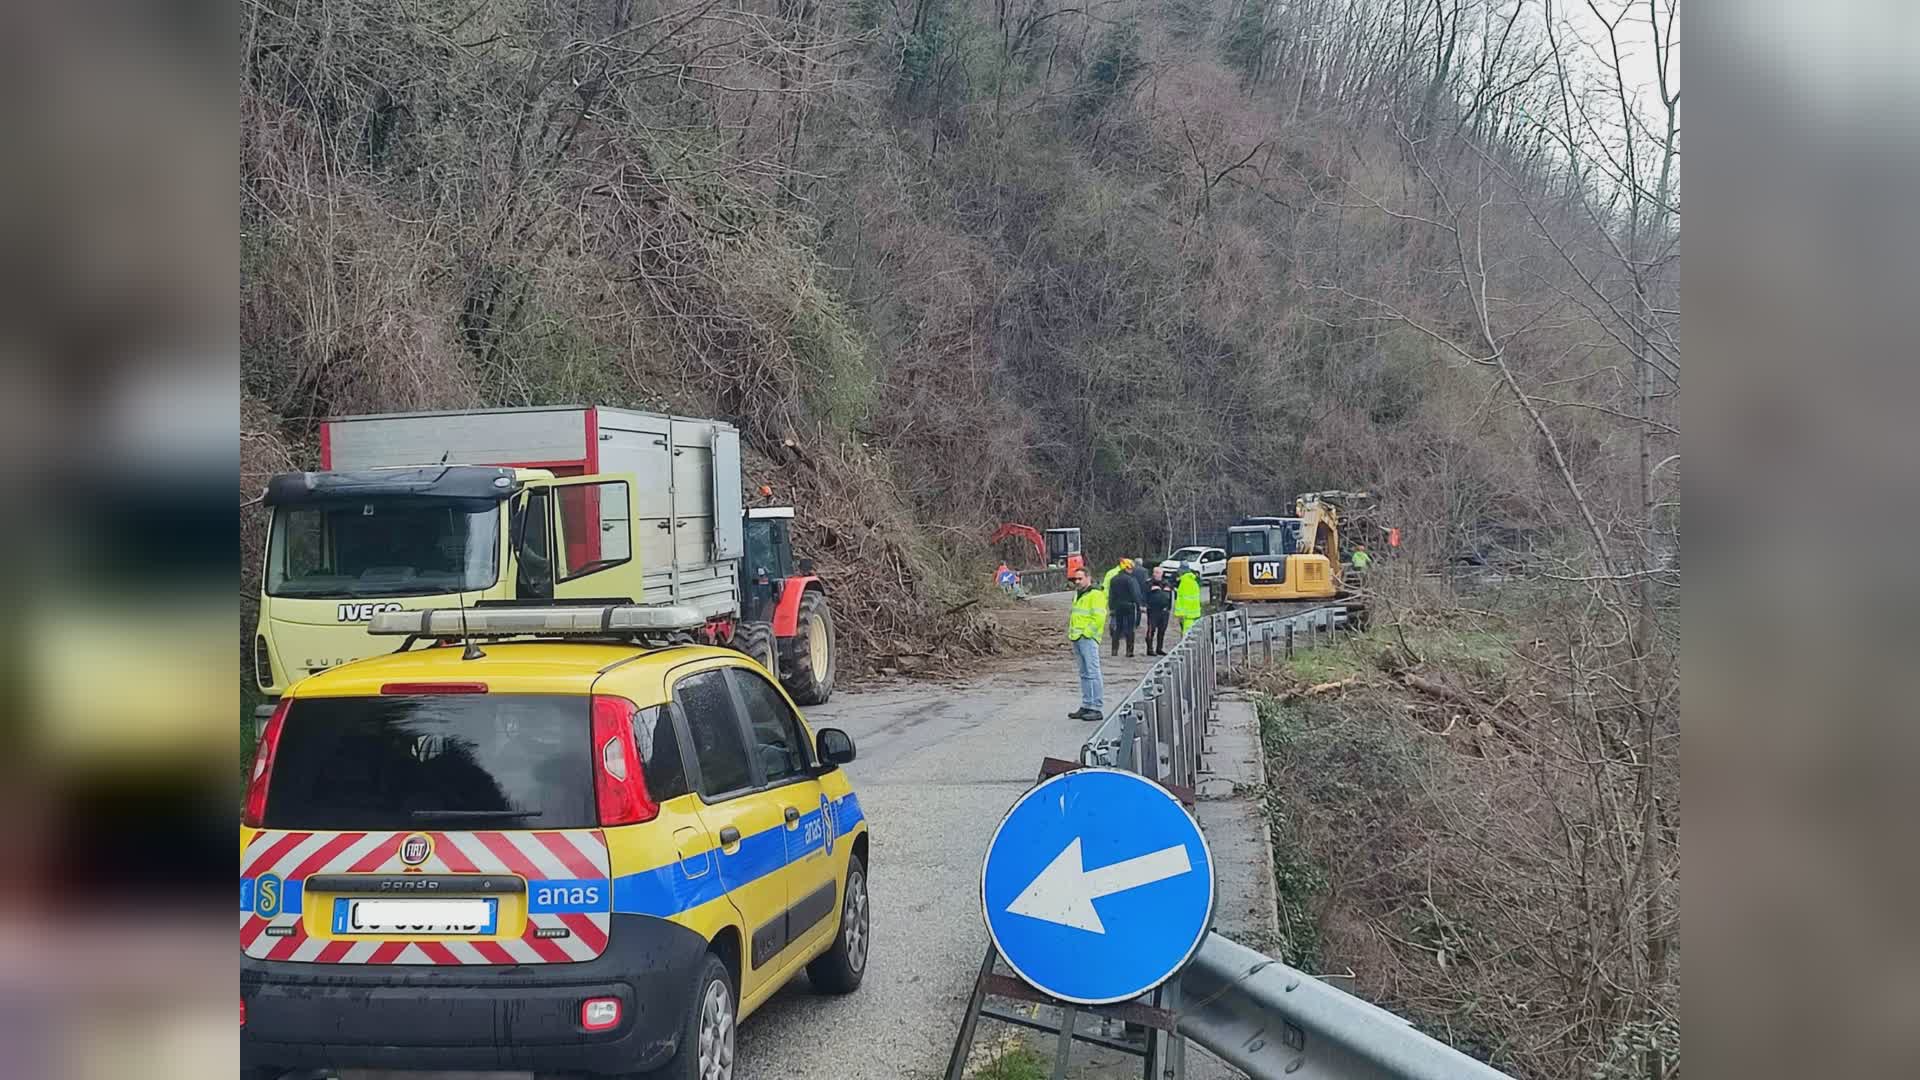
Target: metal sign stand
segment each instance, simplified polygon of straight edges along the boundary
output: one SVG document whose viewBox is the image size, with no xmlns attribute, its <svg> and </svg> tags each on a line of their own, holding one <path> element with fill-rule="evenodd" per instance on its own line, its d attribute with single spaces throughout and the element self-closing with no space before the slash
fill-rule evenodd
<svg viewBox="0 0 1920 1080">
<path fill-rule="evenodd" d="M 1143 1080 L 1185 1080 L 1185 1039 L 1176 1031 L 1177 980 L 1172 980 L 1151 993 L 1152 1005 L 1137 1001 L 1095 1006 L 1064 1002 L 1033 989 L 1017 977 L 1000 971 L 1000 954 L 990 943 L 970 996 L 945 1072 L 945 1080 L 963 1080 L 981 1018 L 989 1019 L 1057 1036 L 1051 1080 L 1065 1080 L 1074 1041 L 1080 1041 L 1143 1059 Z M 1144 1048 L 1077 1029 L 1082 1012 L 1148 1029 L 1148 1038 Z M 988 1007 L 988 997 L 1054 1006 L 1061 1016 L 1058 1027 L 1044 1020 Z"/>
<path fill-rule="evenodd" d="M 1005 967 L 997 947 L 989 941 L 950 1055 L 944 1080 L 962 1080 L 977 1036 L 979 1021 L 984 1018 L 1057 1036 L 1051 1080 L 1065 1080 L 1075 1040 L 1143 1059 L 1142 1080 L 1184 1080 L 1186 1039 L 1177 1032 L 1179 977 L 1171 978 L 1149 994 L 1151 1005 L 1139 999 L 1105 1005 L 1085 1005 L 1063 1001 L 1033 988 Z M 1081 1013 L 1121 1021 L 1128 1027 L 1145 1028 L 1148 1037 L 1144 1047 L 1077 1030 Z M 1054 1007 L 1061 1017 L 1058 1026 L 1036 1018 L 988 1007 L 989 997 Z M 1047 757 L 1039 770 L 1040 781 L 1081 767 L 1080 763 Z M 1193 807 L 1192 791 L 1164 784 L 1189 810 Z"/>
</svg>

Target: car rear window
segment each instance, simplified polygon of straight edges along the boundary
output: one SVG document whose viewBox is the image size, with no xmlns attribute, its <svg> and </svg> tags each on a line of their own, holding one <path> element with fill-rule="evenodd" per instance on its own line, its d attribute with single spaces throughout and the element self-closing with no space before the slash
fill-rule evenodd
<svg viewBox="0 0 1920 1080">
<path fill-rule="evenodd" d="M 292 703 L 285 717 L 273 767 L 263 824 L 268 828 L 349 830 L 579 828 L 597 825 L 590 752 L 590 699 L 584 696 L 472 694 L 299 699 Z"/>
</svg>

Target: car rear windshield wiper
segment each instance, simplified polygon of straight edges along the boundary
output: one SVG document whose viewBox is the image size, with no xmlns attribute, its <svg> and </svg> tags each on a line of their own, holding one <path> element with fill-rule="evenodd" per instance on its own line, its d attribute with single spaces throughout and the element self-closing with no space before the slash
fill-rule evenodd
<svg viewBox="0 0 1920 1080">
<path fill-rule="evenodd" d="M 468 810 L 451 809 L 447 810 L 415 810 L 411 812 L 411 817 L 416 820 L 446 820 L 508 818 L 520 819 L 538 817 L 544 812 L 540 810 L 492 810 L 476 809 Z"/>
</svg>

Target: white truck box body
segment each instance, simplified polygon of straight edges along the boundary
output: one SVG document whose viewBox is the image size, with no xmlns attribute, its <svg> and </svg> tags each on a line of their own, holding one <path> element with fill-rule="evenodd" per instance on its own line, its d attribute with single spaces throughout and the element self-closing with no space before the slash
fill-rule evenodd
<svg viewBox="0 0 1920 1080">
<path fill-rule="evenodd" d="M 328 419 L 322 426 L 322 469 L 342 471 L 433 463 L 506 465 L 550 470 L 560 477 L 596 474 L 624 474 L 631 477 L 636 551 L 644 577 L 643 603 L 676 603 L 694 607 L 710 617 L 739 612 L 738 562 L 744 549 L 739 439 L 738 429 L 720 421 L 592 406 L 563 406 L 350 416 Z M 618 498 L 602 498 L 602 515 L 619 515 Z"/>
</svg>

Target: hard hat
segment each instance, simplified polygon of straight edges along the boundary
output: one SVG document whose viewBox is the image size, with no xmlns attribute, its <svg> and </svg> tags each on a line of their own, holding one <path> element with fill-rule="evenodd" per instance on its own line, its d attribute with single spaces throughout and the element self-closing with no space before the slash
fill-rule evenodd
<svg viewBox="0 0 1920 1080">
<path fill-rule="evenodd" d="M 1129 558 L 1122 557 L 1119 564 L 1122 569 L 1131 569 L 1135 563 Z"/>
</svg>

